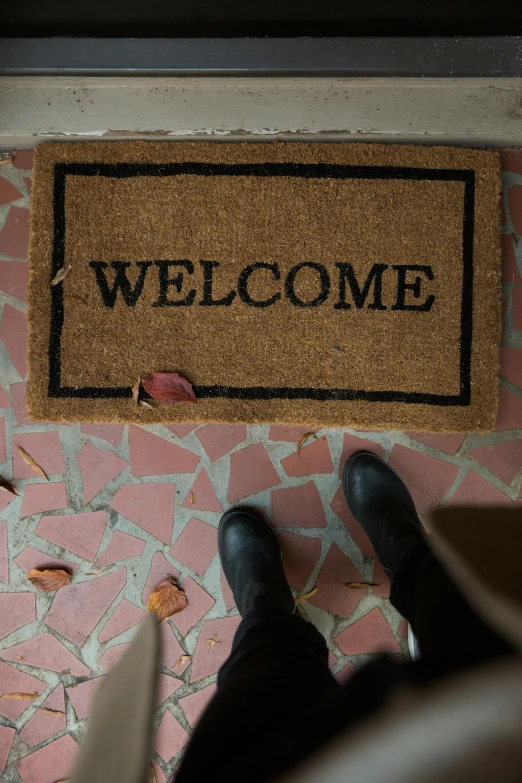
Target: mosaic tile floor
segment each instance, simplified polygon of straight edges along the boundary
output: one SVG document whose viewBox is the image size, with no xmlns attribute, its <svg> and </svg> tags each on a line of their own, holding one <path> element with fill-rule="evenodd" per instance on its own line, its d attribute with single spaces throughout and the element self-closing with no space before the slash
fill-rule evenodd
<svg viewBox="0 0 522 783">
<path fill-rule="evenodd" d="M 385 457 L 407 482 L 422 516 L 435 506 L 448 503 L 522 504 L 522 241 L 515 245 L 516 234 L 522 235 L 522 153 L 505 153 L 504 193 L 503 338 L 500 354 L 500 409 L 495 432 L 485 435 L 463 434 L 382 433 L 323 430 L 296 455 L 296 444 L 304 429 L 275 426 L 151 426 L 30 424 L 24 411 L 27 255 L 32 152 L 18 150 L 12 162 L 0 165 L 0 473 L 17 484 L 19 498 L 0 491 L 0 769 L 4 783 L 54 783 L 64 777 L 84 732 L 94 690 L 127 647 L 144 612 L 149 591 L 169 573 L 179 577 L 190 601 L 186 610 L 163 624 L 159 690 L 154 718 L 153 761 L 159 783 L 170 778 L 198 717 L 215 689 L 216 672 L 227 655 L 239 618 L 218 561 L 216 529 L 221 512 L 243 498 L 264 511 L 280 533 L 286 571 L 297 594 L 320 588 L 302 609 L 327 637 L 333 674 L 344 680 L 380 649 L 406 656 L 405 626 L 387 599 L 389 587 L 365 534 L 346 509 L 339 480 L 340 465 L 352 451 L 366 447 Z M 73 572 L 72 584 L 52 594 L 37 592 L 24 578 L 33 567 L 64 565 Z M 21 460 L 14 446 L 22 445 L 51 477 L 47 484 Z M 1 695 L 17 691 L 38 693 L 35 701 L 3 700 Z M 345 589 L 347 580 L 377 583 L 372 592 Z M 37 710 L 41 705 L 65 714 L 53 715 Z M 208 649 L 207 640 L 215 637 L 220 642 Z M 192 659 L 175 669 L 182 655 Z"/>
</svg>

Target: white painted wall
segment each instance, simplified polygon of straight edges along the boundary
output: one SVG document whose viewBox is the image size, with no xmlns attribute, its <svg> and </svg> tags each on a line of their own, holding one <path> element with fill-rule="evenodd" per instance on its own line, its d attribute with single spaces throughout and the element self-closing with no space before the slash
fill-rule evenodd
<svg viewBox="0 0 522 783">
<path fill-rule="evenodd" d="M 295 78 L 209 78 L 5 77 L 0 80 L 0 146 L 33 145 L 43 139 L 200 138 L 266 140 L 276 137 L 286 139 L 403 141 L 412 142 L 509 146 L 522 144 L 522 79 L 397 79 Z"/>
</svg>

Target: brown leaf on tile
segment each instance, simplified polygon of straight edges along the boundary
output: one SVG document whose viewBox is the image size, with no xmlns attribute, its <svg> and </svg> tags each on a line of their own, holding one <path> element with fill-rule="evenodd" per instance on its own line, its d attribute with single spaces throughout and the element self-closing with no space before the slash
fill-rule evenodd
<svg viewBox="0 0 522 783">
<path fill-rule="evenodd" d="M 45 592 L 53 592 L 70 583 L 71 577 L 69 573 L 62 569 L 32 569 L 26 577 L 38 590 Z"/>
<path fill-rule="evenodd" d="M 42 478 L 47 481 L 50 481 L 47 475 L 30 454 L 22 447 L 17 445 L 17 449 L 24 462 L 28 465 Z"/>
<path fill-rule="evenodd" d="M 109 564 L 104 566 L 100 566 L 96 568 L 91 569 L 90 571 L 86 573 L 86 576 L 96 576 L 101 574 L 109 570 L 114 567 L 114 564 Z"/>
<path fill-rule="evenodd" d="M 33 700 L 35 699 L 40 695 L 36 692 L 32 693 L 22 692 L 13 692 L 11 693 L 3 694 L 0 698 L 7 700 Z"/>
<path fill-rule="evenodd" d="M 23 660 L 23 656 L 16 655 L 16 658 L 19 660 Z"/>
<path fill-rule="evenodd" d="M 141 384 L 141 379 L 139 376 L 136 382 L 132 388 L 132 397 L 135 403 L 139 405 L 139 392 Z"/>
<path fill-rule="evenodd" d="M 173 668 L 173 671 L 175 671 L 182 667 L 185 663 L 187 663 L 191 661 L 191 656 L 189 655 L 182 655 L 176 663 Z"/>
<path fill-rule="evenodd" d="M 164 403 L 175 404 L 182 402 L 189 402 L 195 404 L 196 400 L 192 385 L 182 376 L 177 373 L 169 373 L 155 372 L 143 379 L 142 384 L 146 391 L 152 398 Z"/>
<path fill-rule="evenodd" d="M 54 710 L 49 708 L 36 706 L 36 710 L 48 715 L 55 716 L 64 716 L 65 712 L 58 710 Z"/>
<path fill-rule="evenodd" d="M 14 495 L 18 495 L 18 493 L 13 484 L 2 476 L 0 476 L 0 488 L 1 490 L 9 492 Z"/>
<path fill-rule="evenodd" d="M 354 582 L 350 582 L 343 585 L 350 589 L 354 589 L 369 590 L 374 587 L 378 587 L 379 585 L 371 583 Z"/>
<path fill-rule="evenodd" d="M 295 603 L 298 604 L 302 602 L 307 600 L 315 595 L 318 590 L 317 586 L 310 591 L 299 596 L 295 599 Z"/>
<path fill-rule="evenodd" d="M 147 605 L 147 611 L 154 614 L 160 623 L 167 618 L 183 610 L 187 605 L 187 599 L 184 591 L 177 586 L 174 577 L 168 577 L 157 586 L 150 594 Z"/>
<path fill-rule="evenodd" d="M 307 432 L 302 435 L 297 444 L 297 452 L 300 456 L 300 451 L 303 446 L 308 438 L 312 437 L 313 439 L 317 439 L 317 436 L 312 432 Z"/>
<path fill-rule="evenodd" d="M 71 265 L 67 265 L 67 266 L 60 268 L 55 276 L 51 282 L 51 286 L 55 286 L 64 280 L 72 268 Z"/>
<path fill-rule="evenodd" d="M 190 494 L 190 504 L 192 505 L 196 503 L 196 498 L 195 494 L 191 491 Z"/>
<path fill-rule="evenodd" d="M 217 638 L 217 634 L 213 634 L 215 635 L 210 639 L 206 640 L 207 642 L 207 646 L 209 652 L 216 643 L 220 643 L 218 639 Z"/>
<path fill-rule="evenodd" d="M 147 783 L 157 783 L 157 780 L 155 770 L 152 764 L 149 764 L 148 770 Z"/>
</svg>

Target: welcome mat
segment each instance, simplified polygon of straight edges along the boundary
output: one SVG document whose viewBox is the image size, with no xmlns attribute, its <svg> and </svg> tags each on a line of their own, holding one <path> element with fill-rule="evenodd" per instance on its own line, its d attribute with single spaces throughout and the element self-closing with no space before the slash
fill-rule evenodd
<svg viewBox="0 0 522 783">
<path fill-rule="evenodd" d="M 346 144 L 255 143 L 251 144 L 135 142 L 42 144 L 37 148 L 34 177 L 30 252 L 29 361 L 28 407 L 33 420 L 128 422 L 257 422 L 441 431 L 486 430 L 494 426 L 500 328 L 500 258 L 499 159 L 497 153 L 465 149 Z M 180 373 L 194 385 L 197 402 L 143 409 L 133 401 L 131 390 L 137 379 L 156 371 Z M 49 285 L 60 269 L 71 268 L 62 283 Z"/>
</svg>

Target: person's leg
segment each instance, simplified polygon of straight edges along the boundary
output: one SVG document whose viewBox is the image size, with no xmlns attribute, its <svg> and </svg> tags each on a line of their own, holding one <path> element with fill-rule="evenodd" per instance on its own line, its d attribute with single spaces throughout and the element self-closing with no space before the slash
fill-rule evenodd
<svg viewBox="0 0 522 783">
<path fill-rule="evenodd" d="M 326 643 L 315 627 L 295 613 L 295 604 L 283 571 L 278 543 L 271 529 L 256 517 L 244 512 L 228 512 L 220 523 L 219 548 L 223 567 L 243 619 L 236 634 L 231 654 L 218 674 L 218 691 L 201 718 L 188 747 L 176 780 L 180 783 L 207 780 L 240 783 L 270 780 L 312 751 L 335 730 L 338 712 L 334 709 L 343 691 L 328 669 Z"/>
<path fill-rule="evenodd" d="M 378 558 L 390 577 L 391 587 L 390 600 L 397 610 L 408 620 L 419 643 L 422 659 L 435 673 L 444 674 L 466 666 L 474 665 L 511 652 L 511 647 L 481 620 L 462 595 L 433 553 L 422 530 L 413 501 L 401 479 L 382 459 L 368 452 L 358 452 L 349 459 L 344 467 L 343 484 L 348 507 L 367 533 L 375 549 Z"/>
</svg>

